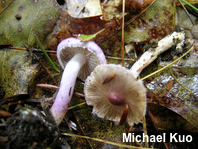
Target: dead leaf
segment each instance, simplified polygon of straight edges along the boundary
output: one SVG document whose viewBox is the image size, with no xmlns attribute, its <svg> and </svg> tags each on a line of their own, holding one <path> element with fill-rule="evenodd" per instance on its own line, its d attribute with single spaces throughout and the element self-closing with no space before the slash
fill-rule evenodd
<svg viewBox="0 0 198 149">
<path fill-rule="evenodd" d="M 152 113 L 155 117 L 155 121 L 157 125 L 158 128 L 162 130 L 184 130 L 188 132 L 192 132 L 194 133 L 198 132 L 198 129 L 197 129 L 188 121 L 173 111 L 170 110 L 165 107 L 158 105 L 149 103 L 148 106 L 148 108 Z"/>
<path fill-rule="evenodd" d="M 43 0 L 35 1 L 37 0 L 29 1 L 21 0 L 23 1 L 13 1 L 7 8 L 7 9 L 0 14 L 0 18 L 1 22 L 0 27 L 0 44 L 6 44 L 8 43 L 13 45 L 14 46 L 23 47 L 23 44 L 27 44 L 30 47 L 37 47 L 36 40 L 34 34 L 36 34 L 41 42 L 45 47 L 46 49 L 46 40 L 48 35 L 52 32 L 57 20 L 59 5 L 55 2 L 57 1 L 53 0 L 47 1 Z"/>
<path fill-rule="evenodd" d="M 180 115 L 198 129 L 198 112 L 197 108 L 198 104 L 198 84 L 196 83 L 198 78 L 198 72 L 197 65 L 198 67 L 197 56 L 198 56 L 196 52 L 191 52 L 191 53 L 190 57 L 182 59 L 169 69 L 166 69 L 162 72 L 149 78 L 144 81 L 148 91 L 147 95 L 148 103 L 158 104 L 167 108 L 171 110 Z M 149 74 L 150 72 L 154 71 L 160 67 L 157 68 L 153 66 L 149 66 L 143 71 L 142 75 L 145 75 L 145 73 Z M 173 82 L 172 86 L 169 91 L 166 90 L 168 85 L 171 80 L 173 80 Z M 167 61 L 162 61 L 158 64 L 165 66 L 169 63 L 171 62 Z M 189 92 L 190 90 L 194 95 L 194 96 Z M 170 73 L 170 69 L 173 74 L 174 76 Z M 177 80 L 174 79 L 175 76 Z M 188 90 L 184 89 L 187 88 Z M 171 52 L 170 49 L 169 52 Z M 183 86 L 180 85 L 182 84 Z"/>
<path fill-rule="evenodd" d="M 56 38 L 57 44 L 64 39 L 73 36 L 77 36 L 81 34 L 87 35 L 94 34 L 102 30 L 104 31 L 99 34 L 92 40 L 94 40 L 97 42 L 100 42 L 104 40 L 110 36 L 114 33 L 117 32 L 118 27 L 120 27 L 120 19 L 117 19 L 115 18 L 108 21 L 102 20 L 100 17 L 100 16 L 85 18 L 74 18 L 69 15 L 65 10 L 61 9 L 59 13 L 59 20 L 60 22 L 58 26 L 59 27 L 59 31 L 55 36 L 53 39 Z"/>
<path fill-rule="evenodd" d="M 5 1 L 1 1 L 0 6 L 0 14 L 14 1 L 12 0 L 3 0 Z"/>
<path fill-rule="evenodd" d="M 136 51 L 140 50 L 141 45 L 142 45 L 146 44 L 142 42 L 147 42 L 152 39 L 157 39 L 159 40 L 169 34 L 174 29 L 175 25 L 175 13 L 176 9 L 174 0 L 172 1 L 167 0 L 165 1 L 161 0 L 157 0 L 151 5 L 150 5 L 148 9 L 137 18 L 135 20 L 132 18 L 133 21 L 127 20 L 129 21 L 125 23 L 128 24 L 125 28 L 124 36 L 125 42 L 125 44 L 130 44 L 128 43 L 135 42 L 140 43 L 139 45 L 135 44 L 136 48 L 135 47 Z M 105 52 L 106 56 L 110 56 L 121 57 L 121 31 L 119 31 L 110 38 L 107 40 L 103 41 L 100 45 L 101 49 L 106 49 Z M 126 54 L 125 55 L 126 57 L 130 57 L 130 55 Z"/>
<path fill-rule="evenodd" d="M 100 5 L 100 1 L 98 0 L 66 0 L 66 7 L 68 12 L 72 17 L 79 18 L 92 17 L 97 16 L 101 16 L 102 14 L 101 6 Z"/>
<path fill-rule="evenodd" d="M 139 13 L 148 6 L 154 1 L 156 0 L 141 0 L 143 1 L 137 0 L 126 0 L 125 3 L 125 8 L 126 12 L 131 12 L 129 13 L 137 14 Z M 122 11 L 122 6 L 123 8 L 122 3 L 122 2 L 121 0 L 119 7 L 118 5 L 118 10 L 121 11 Z"/>
<path fill-rule="evenodd" d="M 15 95 L 22 94 L 28 94 L 28 86 L 32 84 L 33 82 L 38 73 L 38 63 L 33 64 L 32 62 L 32 58 L 30 57 L 28 52 L 24 51 L 15 50 L 11 49 L 7 49 L 5 50 L 0 50 L 0 69 L 1 67 L 0 76 L 1 76 L 0 85 L 5 91 L 5 98 Z"/>
<path fill-rule="evenodd" d="M 176 9 L 175 0 L 155 0 L 143 14 L 139 17 L 130 23 L 125 29 L 125 43 L 136 42 L 148 41 L 154 38 L 160 40 L 171 32 L 172 32 L 175 26 L 175 15 Z"/>
</svg>

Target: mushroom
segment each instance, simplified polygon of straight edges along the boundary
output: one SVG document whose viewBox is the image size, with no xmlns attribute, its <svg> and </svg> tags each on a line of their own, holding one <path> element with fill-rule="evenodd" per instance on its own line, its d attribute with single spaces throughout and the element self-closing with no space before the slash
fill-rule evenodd
<svg viewBox="0 0 198 149">
<path fill-rule="evenodd" d="M 156 59 L 158 55 L 168 49 L 172 46 L 175 45 L 184 40 L 184 32 L 173 32 L 172 34 L 166 37 L 159 41 L 157 45 L 145 52 L 138 61 L 134 64 L 130 70 L 128 70 L 124 67 L 112 64 L 100 65 L 96 67 L 89 77 L 86 79 L 84 87 L 85 98 L 88 105 L 94 106 L 92 113 L 97 115 L 98 117 L 103 118 L 117 122 L 121 124 L 126 120 L 130 126 L 134 125 L 132 124 L 137 123 L 142 119 L 145 114 L 146 108 L 146 90 L 141 80 L 136 80 L 141 71 L 155 59 Z"/>
<path fill-rule="evenodd" d="M 102 64 L 106 64 L 106 59 L 104 54 L 102 50 L 97 44 L 92 41 L 86 42 L 82 42 L 78 39 L 71 37 L 60 42 L 57 48 L 57 57 L 59 62 L 61 66 L 64 70 L 62 76 L 59 89 L 54 102 L 50 110 L 53 117 L 58 125 L 60 124 L 67 111 L 74 89 L 76 79 L 78 76 L 81 80 L 85 80 L 88 75 L 92 72 L 97 65 Z"/>
<path fill-rule="evenodd" d="M 145 114 L 146 108 L 146 90 L 141 80 L 136 80 L 134 77 L 132 72 L 124 67 L 118 65 L 112 64 L 108 64 L 104 65 L 100 65 L 96 67 L 89 77 L 86 79 L 84 87 L 85 98 L 88 105 L 94 106 L 92 113 L 97 115 L 98 117 L 103 118 L 117 122 L 120 122 L 124 110 L 128 107 L 128 114 L 125 120 L 126 120 L 131 127 L 134 123 L 139 123 Z"/>
<path fill-rule="evenodd" d="M 133 66 L 132 66 L 130 70 L 133 72 L 135 78 L 137 78 L 143 69 L 156 59 L 158 55 L 167 50 L 173 46 L 183 41 L 185 37 L 185 35 L 183 31 L 181 32 L 176 32 L 176 31 L 171 34 L 167 36 L 159 41 L 157 46 L 153 48 L 152 47 L 147 50 Z"/>
</svg>

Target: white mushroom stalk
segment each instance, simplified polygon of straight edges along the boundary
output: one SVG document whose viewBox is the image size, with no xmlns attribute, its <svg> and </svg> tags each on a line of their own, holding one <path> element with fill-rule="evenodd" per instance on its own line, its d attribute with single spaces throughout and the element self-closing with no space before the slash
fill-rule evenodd
<svg viewBox="0 0 198 149">
<path fill-rule="evenodd" d="M 66 113 L 68 109 L 68 106 L 71 100 L 73 93 L 76 80 L 77 76 L 78 77 L 83 80 L 90 74 L 97 65 L 102 64 L 106 64 L 106 61 L 105 56 L 101 48 L 96 44 L 92 41 L 86 42 L 82 42 L 78 39 L 72 37 L 64 40 L 58 45 L 57 52 L 57 56 L 60 64 L 63 68 L 64 69 L 61 80 L 59 89 L 54 102 L 50 110 L 51 113 L 57 124 L 58 125 L 60 124 Z"/>
<path fill-rule="evenodd" d="M 140 58 L 130 69 L 134 75 L 135 78 L 137 78 L 143 69 L 146 67 L 157 58 L 157 56 L 170 48 L 175 45 L 183 41 L 185 37 L 185 36 L 184 32 L 173 32 L 173 33 L 160 40 L 158 43 L 158 46 L 155 48 L 149 48 Z"/>
</svg>

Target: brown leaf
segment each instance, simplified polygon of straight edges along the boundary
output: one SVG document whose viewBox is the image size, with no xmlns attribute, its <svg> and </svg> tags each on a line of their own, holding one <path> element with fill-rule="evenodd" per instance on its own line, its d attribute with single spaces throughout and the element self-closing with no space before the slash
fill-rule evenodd
<svg viewBox="0 0 198 149">
<path fill-rule="evenodd" d="M 150 78 L 145 80 L 145 87 L 146 85 L 148 91 L 147 96 L 148 103 L 151 103 L 163 106 L 171 110 L 180 115 L 198 129 L 198 109 L 197 111 L 198 103 L 198 84 L 196 83 L 198 76 L 198 70 L 196 66 L 198 65 L 197 58 L 197 53 L 195 52 L 191 52 L 191 54 L 189 58 L 184 58 L 182 59 L 173 66 L 168 69 L 166 69 L 158 74 L 153 76 Z M 148 74 L 158 68 L 151 66 L 149 66 L 143 71 L 142 76 L 145 72 Z M 164 61 L 163 61 L 159 63 L 161 64 L 166 65 L 170 62 Z M 171 88 L 170 85 L 169 87 L 171 79 L 173 82 Z M 169 90 L 166 90 L 168 86 Z"/>
<path fill-rule="evenodd" d="M 132 13 L 137 14 L 139 13 L 154 1 L 156 0 L 140 0 L 142 1 L 138 0 L 126 0 L 125 2 L 125 6 L 126 12 L 128 12 Z M 122 0 L 121 3 L 118 7 L 118 11 L 122 11 L 122 6 L 123 8 L 122 4 Z"/>
<path fill-rule="evenodd" d="M 16 47 L 23 47 L 25 43 L 26 44 L 30 47 L 36 47 L 37 43 L 35 38 L 35 34 L 38 36 L 39 40 L 43 45 L 46 49 L 46 44 L 48 35 L 52 32 L 57 20 L 58 16 L 58 10 L 60 6 L 59 6 L 55 0 L 51 0 L 47 1 L 43 0 L 35 0 L 31 1 L 21 0 L 19 1 L 13 1 L 0 15 L 0 21 L 1 19 L 0 28 L 0 44 L 10 44 Z M 6 2 L 6 0 L 2 0 L 0 4 L 3 2 Z"/>
<path fill-rule="evenodd" d="M 0 14 L 14 1 L 12 0 L 4 0 L 0 2 Z"/>
<path fill-rule="evenodd" d="M 176 9 L 174 0 L 172 1 L 157 0 L 145 9 L 147 10 L 138 17 L 136 16 L 132 18 L 131 17 L 133 16 L 126 16 L 126 23 L 124 35 L 125 44 L 131 44 L 132 42 L 139 43 L 139 45 L 135 44 L 136 48 L 135 46 L 136 51 L 141 51 L 141 46 L 143 45 L 152 39 L 155 39 L 160 40 L 171 32 L 172 32 L 175 26 L 175 13 Z M 117 33 L 114 32 L 114 35 L 107 40 L 103 41 L 100 45 L 101 49 L 106 49 L 105 52 L 106 56 L 110 56 L 121 57 L 121 30 Z M 125 54 L 125 56 L 130 57 L 130 55 Z M 129 19 L 127 21 L 127 18 L 131 18 Z"/>
<path fill-rule="evenodd" d="M 161 105 L 152 104 L 148 104 L 148 108 L 152 113 L 154 116 L 156 124 L 159 127 L 157 128 L 168 130 L 185 130 L 185 131 L 197 133 L 198 131 L 191 123 L 187 121 L 182 117 L 173 111 L 170 110 L 165 107 L 159 106 Z"/>
<path fill-rule="evenodd" d="M 15 95 L 22 94 L 28 94 L 28 86 L 34 82 L 34 80 L 38 73 L 38 63 L 33 64 L 35 63 L 32 62 L 32 57 L 30 57 L 28 52 L 26 51 L 22 51 L 10 49 L 5 49 L 7 50 L 0 50 L 0 66 L 1 70 L 0 73 L 1 77 L 0 84 L 5 91 L 5 98 Z"/>
<path fill-rule="evenodd" d="M 100 4 L 100 0 L 79 0 L 81 1 L 77 0 L 67 0 L 66 3 L 66 7 L 68 12 L 72 17 L 79 18 L 90 17 L 102 15 L 101 5 Z"/>
<path fill-rule="evenodd" d="M 104 31 L 97 35 L 93 40 L 97 42 L 104 40 L 110 36 L 114 33 L 117 32 L 118 27 L 120 27 L 120 19 L 115 18 L 108 21 L 102 20 L 100 17 L 100 16 L 85 18 L 75 18 L 69 15 L 65 10 L 61 9 L 59 13 L 59 18 L 60 22 L 58 26 L 59 27 L 59 31 L 55 36 L 53 39 L 53 40 L 58 39 L 52 44 L 55 48 L 54 43 L 55 45 L 57 44 L 64 39 L 73 36 L 77 36 L 80 34 L 88 35 L 97 33 L 98 32 L 103 29 L 104 29 Z M 50 43 L 52 41 L 51 39 Z"/>
<path fill-rule="evenodd" d="M 154 38 L 160 40 L 171 32 L 172 32 L 175 26 L 175 15 L 176 9 L 175 0 L 169 1 L 171 0 L 155 0 L 149 7 L 146 11 L 141 14 L 141 16 L 134 20 L 130 21 L 126 24 L 130 24 L 125 28 L 125 41 L 126 43 L 148 41 Z"/>
</svg>

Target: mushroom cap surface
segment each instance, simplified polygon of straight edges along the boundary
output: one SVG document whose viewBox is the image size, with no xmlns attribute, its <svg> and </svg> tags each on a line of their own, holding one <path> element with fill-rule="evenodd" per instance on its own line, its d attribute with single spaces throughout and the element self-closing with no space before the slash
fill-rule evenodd
<svg viewBox="0 0 198 149">
<path fill-rule="evenodd" d="M 112 64 L 108 64 L 104 65 L 100 65 L 96 67 L 89 77 L 86 79 L 84 87 L 85 98 L 88 105 L 94 106 L 92 113 L 97 115 L 98 117 L 103 118 L 117 122 L 120 122 L 121 117 L 127 104 L 128 106 L 129 112 L 126 120 L 131 127 L 135 123 L 139 123 L 142 119 L 145 114 L 146 108 L 146 90 L 141 80 L 136 80 L 133 76 L 132 72 L 124 67 L 118 65 Z M 112 73 L 114 77 L 105 83 L 103 83 L 108 77 L 112 75 Z M 115 101 L 113 103 L 112 101 L 115 97 Z M 113 99 L 108 100 L 112 97 Z M 119 99 L 120 97 L 120 101 L 118 101 Z"/>
<path fill-rule="evenodd" d="M 81 80 L 85 80 L 87 77 L 94 69 L 97 65 L 102 64 L 106 64 L 106 59 L 104 54 L 102 50 L 95 42 L 91 41 L 85 42 L 81 42 L 80 39 L 74 38 L 75 37 L 72 37 L 65 39 L 60 42 L 57 48 L 57 57 L 60 64 L 63 69 L 65 68 L 65 66 L 74 55 L 78 53 L 84 54 L 87 60 L 88 61 L 84 64 L 79 73 L 78 76 Z"/>
</svg>

